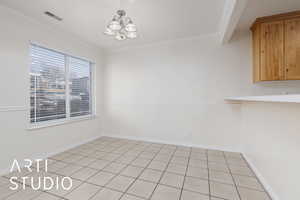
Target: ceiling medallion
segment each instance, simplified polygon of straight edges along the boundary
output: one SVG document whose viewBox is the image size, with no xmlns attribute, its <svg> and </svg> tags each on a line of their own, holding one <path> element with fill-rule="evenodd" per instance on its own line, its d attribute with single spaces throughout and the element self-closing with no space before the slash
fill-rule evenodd
<svg viewBox="0 0 300 200">
<path fill-rule="evenodd" d="M 137 30 L 136 26 L 130 18 L 126 16 L 126 12 L 123 10 L 118 10 L 116 14 L 107 26 L 105 30 L 104 34 L 111 36 L 113 36 L 115 39 L 120 41 L 128 39 L 133 39 L 137 37 Z"/>
</svg>

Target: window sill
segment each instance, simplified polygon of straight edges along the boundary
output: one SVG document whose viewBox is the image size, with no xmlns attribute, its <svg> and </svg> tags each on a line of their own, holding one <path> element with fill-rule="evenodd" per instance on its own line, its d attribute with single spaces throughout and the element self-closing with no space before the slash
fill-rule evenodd
<svg viewBox="0 0 300 200">
<path fill-rule="evenodd" d="M 37 124 L 31 125 L 30 124 L 27 130 L 36 130 L 51 127 L 56 126 L 60 126 L 66 124 L 74 123 L 87 120 L 92 120 L 96 118 L 96 115 L 87 115 L 89 116 L 76 117 L 71 119 L 67 119 L 57 120 L 54 122 L 42 122 Z"/>
</svg>

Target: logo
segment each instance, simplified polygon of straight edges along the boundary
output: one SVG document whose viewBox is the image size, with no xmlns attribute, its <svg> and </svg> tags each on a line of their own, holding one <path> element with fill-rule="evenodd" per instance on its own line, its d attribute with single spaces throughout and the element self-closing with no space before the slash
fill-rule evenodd
<svg viewBox="0 0 300 200">
<path fill-rule="evenodd" d="M 53 174 L 48 173 L 48 160 L 38 159 L 34 160 L 28 159 L 23 159 L 23 168 L 21 168 L 19 162 L 15 159 L 12 164 L 10 171 L 14 175 L 10 177 L 10 190 L 17 190 L 21 189 L 26 190 L 26 188 L 30 187 L 34 190 L 54 190 L 52 189 L 58 190 L 62 189 L 66 191 L 70 190 L 73 185 L 73 180 L 69 177 L 64 177 Z"/>
</svg>

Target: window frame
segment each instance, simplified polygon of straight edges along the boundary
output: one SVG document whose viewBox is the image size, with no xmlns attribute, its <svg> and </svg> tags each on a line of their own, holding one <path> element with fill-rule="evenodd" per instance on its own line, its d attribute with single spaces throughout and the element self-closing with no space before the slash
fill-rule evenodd
<svg viewBox="0 0 300 200">
<path fill-rule="evenodd" d="M 95 118 L 96 116 L 96 109 L 95 98 L 96 100 L 95 85 L 96 82 L 95 77 L 95 62 L 90 61 L 87 59 L 69 54 L 34 43 L 30 42 L 29 47 L 29 74 L 28 72 L 29 79 L 28 84 L 29 82 L 29 90 L 28 94 L 29 94 L 28 98 L 29 104 L 28 121 L 29 125 L 27 129 L 30 130 L 39 129 L 48 127 L 53 126 L 57 126 L 69 123 L 72 123 L 85 120 L 90 120 Z M 30 111 L 31 107 L 30 102 L 30 94 L 31 90 L 30 86 L 30 82 L 31 60 L 32 62 L 31 53 L 31 47 L 34 46 L 58 53 L 63 54 L 65 59 L 65 70 L 66 90 L 65 88 L 66 96 L 66 118 L 37 122 L 32 123 L 30 119 L 31 116 Z M 69 71 L 70 67 L 69 64 L 69 60 L 71 57 L 77 59 L 79 59 L 90 63 L 90 68 L 90 114 L 82 116 L 79 116 L 71 117 L 71 111 L 70 96 Z"/>
</svg>

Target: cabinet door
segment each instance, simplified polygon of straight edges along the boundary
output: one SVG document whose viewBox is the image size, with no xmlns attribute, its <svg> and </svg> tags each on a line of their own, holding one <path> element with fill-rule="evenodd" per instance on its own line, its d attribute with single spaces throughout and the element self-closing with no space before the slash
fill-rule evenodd
<svg viewBox="0 0 300 200">
<path fill-rule="evenodd" d="M 293 19 L 285 21 L 285 59 L 286 75 L 286 79 L 289 80 L 300 80 L 300 18 L 296 18 L 298 19 Z"/>
<path fill-rule="evenodd" d="M 284 21 L 275 21 L 277 22 L 263 23 L 261 25 L 261 60 L 260 77 L 262 81 L 280 80 L 284 80 Z"/>
</svg>

